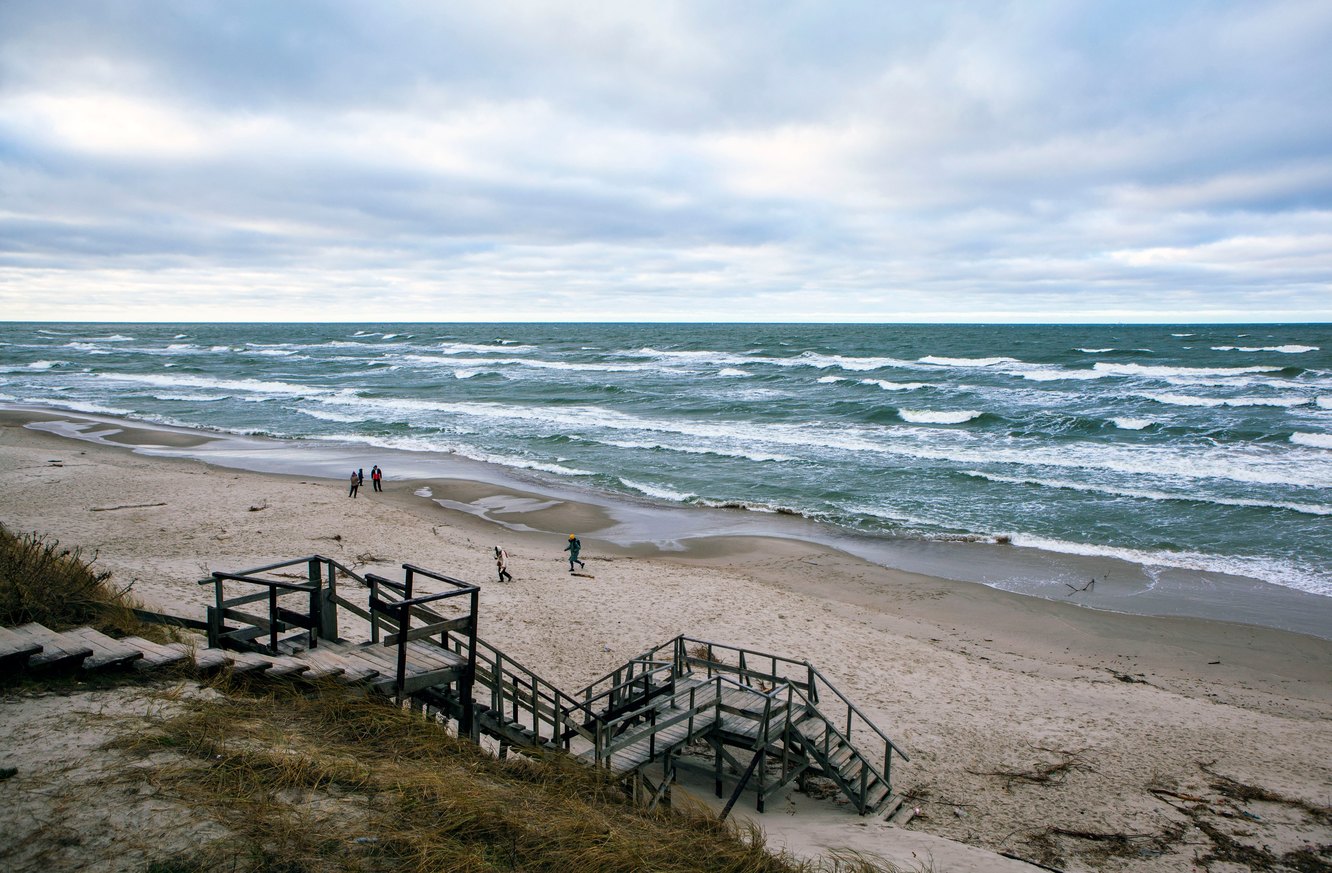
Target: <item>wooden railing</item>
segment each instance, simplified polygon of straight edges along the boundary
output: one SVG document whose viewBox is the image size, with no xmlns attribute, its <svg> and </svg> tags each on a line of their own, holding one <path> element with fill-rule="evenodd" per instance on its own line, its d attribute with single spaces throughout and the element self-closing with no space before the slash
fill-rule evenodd
<svg viewBox="0 0 1332 873">
<path fill-rule="evenodd" d="M 339 572 L 364 584 L 364 579 L 335 560 L 321 555 L 312 555 L 234 573 L 213 572 L 210 577 L 198 581 L 200 585 L 211 584 L 215 587 L 215 603 L 208 611 L 208 642 L 213 647 L 223 646 L 224 640 L 243 645 L 268 635 L 267 649 L 274 654 L 279 652 L 280 633 L 297 627 L 308 631 L 307 645 L 312 648 L 317 646 L 319 639 L 337 639 L 337 605 L 349 605 L 336 596 L 336 580 Z M 307 581 L 300 583 L 257 575 L 305 564 Z M 303 593 L 308 597 L 305 611 L 290 610 L 280 607 L 278 597 Z M 229 581 L 266 589 L 233 597 L 226 597 L 225 586 Z M 236 607 L 266 601 L 267 616 L 242 611 Z M 228 629 L 228 621 L 239 623 L 240 627 Z"/>
</svg>

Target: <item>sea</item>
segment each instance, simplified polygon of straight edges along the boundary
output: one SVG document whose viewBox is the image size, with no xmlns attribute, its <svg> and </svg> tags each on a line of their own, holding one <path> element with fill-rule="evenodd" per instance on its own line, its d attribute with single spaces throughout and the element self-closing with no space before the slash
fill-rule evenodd
<svg viewBox="0 0 1332 873">
<path fill-rule="evenodd" d="M 47 407 L 230 435 L 293 447 L 352 449 L 366 458 L 456 459 L 507 472 L 529 484 L 659 509 L 704 508 L 757 522 L 798 519 L 802 530 L 889 563 L 942 544 L 987 545 L 954 558 L 973 581 L 1053 597 L 1070 597 L 1097 559 L 1136 567 L 1135 596 L 1170 578 L 1187 578 L 1203 595 L 1222 580 L 1243 580 L 1332 602 L 1332 325 L 439 324 L 95 324 L 8 323 L 0 325 L 0 404 Z M 1065 561 L 990 561 L 996 543 Z"/>
</svg>

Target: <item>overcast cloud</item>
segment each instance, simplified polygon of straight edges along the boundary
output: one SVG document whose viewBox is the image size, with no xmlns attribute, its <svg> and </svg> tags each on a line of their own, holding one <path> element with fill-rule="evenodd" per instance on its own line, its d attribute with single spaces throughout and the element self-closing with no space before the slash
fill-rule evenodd
<svg viewBox="0 0 1332 873">
<path fill-rule="evenodd" d="M 1332 321 L 1332 5 L 1324 1 L 1249 3 L 518 3 L 92 2 L 0 1 L 0 298 L 8 318 L 64 320 L 333 320 Z"/>
</svg>

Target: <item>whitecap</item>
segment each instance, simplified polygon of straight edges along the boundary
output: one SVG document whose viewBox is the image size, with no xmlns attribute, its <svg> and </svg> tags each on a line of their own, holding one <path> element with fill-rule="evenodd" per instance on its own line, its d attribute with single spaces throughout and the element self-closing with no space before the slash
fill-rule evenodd
<svg viewBox="0 0 1332 873">
<path fill-rule="evenodd" d="M 1116 350 L 1113 348 L 1078 348 L 1077 351 L 1084 353 L 1095 354 L 1112 352 Z"/>
<path fill-rule="evenodd" d="M 843 381 L 847 381 L 846 377 L 834 376 L 824 376 L 817 379 L 818 384 L 831 384 Z M 866 382 L 873 381 L 871 380 L 863 380 Z"/>
<path fill-rule="evenodd" d="M 980 368 L 991 367 L 1001 364 L 1019 364 L 1024 363 L 1016 359 L 1005 357 L 977 358 L 959 358 L 936 356 L 928 356 L 918 359 L 920 363 L 931 364 L 942 366 L 961 367 L 976 367 Z"/>
<path fill-rule="evenodd" d="M 752 373 L 736 368 L 724 368 L 719 371 L 718 376 L 723 377 L 749 377 L 753 375 Z"/>
<path fill-rule="evenodd" d="M 885 380 L 871 379 L 863 379 L 859 384 L 874 385 L 885 391 L 909 391 L 927 387 L 925 383 L 914 382 L 908 383 L 898 383 Z"/>
<path fill-rule="evenodd" d="M 1332 396 L 1327 395 L 1323 395 L 1316 398 L 1316 406 L 1322 409 L 1332 409 Z"/>
<path fill-rule="evenodd" d="M 1236 376 L 1250 374 L 1280 372 L 1281 367 L 1271 366 L 1258 366 L 1227 368 L 1204 368 L 1161 366 L 1153 366 L 1129 363 L 1112 363 L 1098 362 L 1092 366 L 1095 371 L 1116 375 L 1156 378 L 1176 376 Z"/>
<path fill-rule="evenodd" d="M 640 482 L 620 477 L 619 481 L 625 486 L 652 498 L 675 502 L 685 502 L 695 495 L 677 491 L 664 486 Z"/>
<path fill-rule="evenodd" d="M 1313 346 L 1295 345 L 1287 345 L 1271 347 L 1247 347 L 1225 346 L 1214 346 L 1211 350 L 1220 351 L 1261 352 L 1273 352 L 1289 354 L 1298 354 L 1319 351 L 1320 347 Z"/>
<path fill-rule="evenodd" d="M 922 424 L 961 424 L 979 417 L 984 413 L 972 410 L 950 411 L 913 410 L 898 409 L 898 416 L 907 422 Z"/>
<path fill-rule="evenodd" d="M 27 364 L 26 369 L 41 371 L 49 370 L 57 366 L 67 365 L 69 362 L 61 361 L 40 360 Z"/>
<path fill-rule="evenodd" d="M 1144 429 L 1154 423 L 1149 419 L 1144 419 L 1121 417 L 1111 419 L 1115 426 L 1121 429 L 1135 431 Z"/>
<path fill-rule="evenodd" d="M 1212 408 L 1225 407 L 1241 408 L 1246 407 L 1265 407 L 1290 408 L 1305 405 L 1309 402 L 1307 398 L 1300 396 L 1215 398 L 1189 395 L 1147 392 L 1138 395 L 1163 404 L 1190 407 Z"/>
<path fill-rule="evenodd" d="M 1290 437 L 1290 441 L 1295 444 L 1312 447 L 1332 449 L 1332 434 L 1322 433 L 1294 432 Z"/>
</svg>

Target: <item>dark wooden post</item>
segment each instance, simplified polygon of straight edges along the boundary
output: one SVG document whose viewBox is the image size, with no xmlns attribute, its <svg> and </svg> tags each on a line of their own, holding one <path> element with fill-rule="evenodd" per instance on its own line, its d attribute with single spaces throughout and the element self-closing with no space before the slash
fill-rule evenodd
<svg viewBox="0 0 1332 873">
<path fill-rule="evenodd" d="M 269 608 L 270 636 L 270 648 L 273 654 L 278 654 L 277 598 L 277 587 L 270 585 L 268 602 Z"/>
<path fill-rule="evenodd" d="M 312 587 L 309 596 L 310 625 L 309 632 L 309 645 L 311 649 L 315 648 L 322 633 L 323 617 L 323 599 L 322 576 L 317 558 L 311 558 L 308 564 L 307 578 Z"/>
<path fill-rule="evenodd" d="M 469 651 L 467 668 L 460 684 L 460 694 L 462 698 L 462 708 L 463 724 L 459 726 L 474 740 L 478 739 L 478 730 L 475 719 L 475 704 L 473 693 L 476 670 L 479 600 L 479 588 L 474 588 L 470 595 L 471 619 L 468 626 Z"/>
<path fill-rule="evenodd" d="M 401 607 L 398 617 L 398 638 L 396 692 L 396 699 L 399 707 L 403 701 L 405 694 L 407 636 L 410 626 L 411 606 Z M 406 569 L 404 601 L 412 599 L 413 593 L 413 572 L 409 565 Z"/>
</svg>

